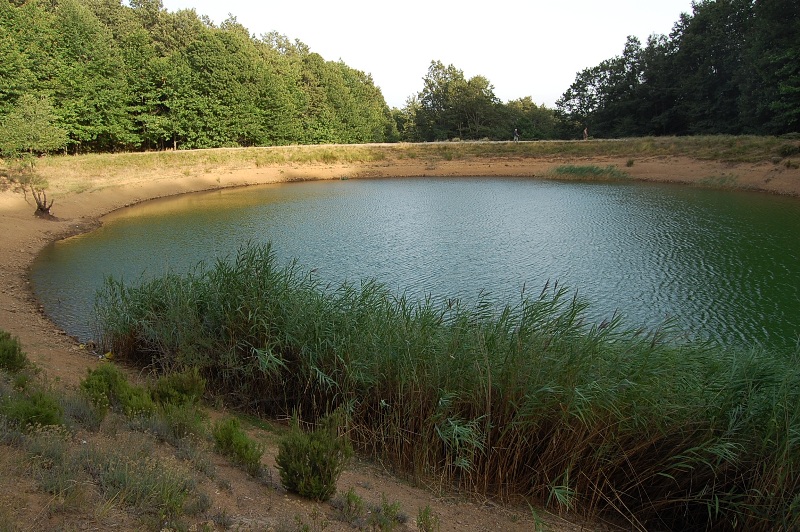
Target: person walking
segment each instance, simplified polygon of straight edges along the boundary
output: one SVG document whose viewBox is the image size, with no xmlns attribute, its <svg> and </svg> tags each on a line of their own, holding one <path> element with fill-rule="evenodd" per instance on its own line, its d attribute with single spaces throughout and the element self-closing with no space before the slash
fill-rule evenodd
<svg viewBox="0 0 800 532">
<path fill-rule="evenodd" d="M 519 140 L 519 133 L 517 128 L 514 129 L 513 138 L 514 142 L 518 142 Z"/>
</svg>

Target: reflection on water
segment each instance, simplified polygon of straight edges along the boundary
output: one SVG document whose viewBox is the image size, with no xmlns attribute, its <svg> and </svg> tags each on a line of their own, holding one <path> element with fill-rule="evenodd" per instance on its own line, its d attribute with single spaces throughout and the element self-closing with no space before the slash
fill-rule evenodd
<svg viewBox="0 0 800 532">
<path fill-rule="evenodd" d="M 748 193 L 714 191 L 664 185 L 568 183 L 518 179 L 476 178 L 411 179 L 293 183 L 210 192 L 151 202 L 110 215 L 100 230 L 51 245 L 39 258 L 32 273 L 35 290 L 53 319 L 69 332 L 85 339 L 92 335 L 89 319 L 94 293 L 108 275 L 133 281 L 171 269 L 187 270 L 201 260 L 210 261 L 232 255 L 243 242 L 272 242 L 279 258 L 297 258 L 301 266 L 331 284 L 374 277 L 395 290 L 416 297 L 459 297 L 468 302 L 488 293 L 492 299 L 517 302 L 524 287 L 536 292 L 547 282 L 560 281 L 591 302 L 590 318 L 598 320 L 620 310 L 629 325 L 654 327 L 671 318 L 689 335 L 714 338 L 728 344 L 757 343 L 780 348 L 796 345 L 800 327 L 800 200 Z"/>
</svg>

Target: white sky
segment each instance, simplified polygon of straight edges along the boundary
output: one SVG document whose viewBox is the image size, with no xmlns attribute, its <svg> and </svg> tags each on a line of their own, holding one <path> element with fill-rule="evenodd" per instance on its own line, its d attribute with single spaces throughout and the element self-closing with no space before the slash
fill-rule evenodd
<svg viewBox="0 0 800 532">
<path fill-rule="evenodd" d="M 231 14 L 255 36 L 273 31 L 301 41 L 326 60 L 343 60 L 348 66 L 371 74 L 390 107 L 403 108 L 408 97 L 423 90 L 422 81 L 433 59 L 462 70 L 467 79 L 477 75 L 485 76 L 494 87 L 495 95 L 504 102 L 530 95 L 536 103 L 551 107 L 575 79 L 576 73 L 622 53 L 627 35 L 636 35 L 644 45 L 651 34 L 668 34 L 682 12 L 692 13 L 691 0 L 496 0 L 480 3 L 461 0 L 407 0 L 389 3 L 376 0 L 163 0 L 163 6 L 170 11 L 192 8 L 218 25 Z"/>
</svg>

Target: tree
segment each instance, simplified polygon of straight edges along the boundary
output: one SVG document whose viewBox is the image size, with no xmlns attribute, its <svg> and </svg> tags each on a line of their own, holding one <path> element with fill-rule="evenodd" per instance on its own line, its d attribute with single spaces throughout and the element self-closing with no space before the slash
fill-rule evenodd
<svg viewBox="0 0 800 532">
<path fill-rule="evenodd" d="M 53 200 L 48 201 L 46 191 L 47 183 L 35 173 L 35 156 L 63 148 L 67 142 L 66 132 L 55 124 L 56 117 L 48 98 L 31 95 L 22 95 L 13 110 L 0 122 L 0 152 L 13 162 L 4 172 L 5 186 L 10 186 L 26 194 L 30 193 L 38 206 L 34 214 L 41 216 L 49 216 Z"/>
</svg>

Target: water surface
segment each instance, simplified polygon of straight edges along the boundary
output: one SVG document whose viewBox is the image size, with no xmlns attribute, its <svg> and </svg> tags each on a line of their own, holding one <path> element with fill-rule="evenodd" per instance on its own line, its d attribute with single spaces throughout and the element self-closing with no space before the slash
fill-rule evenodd
<svg viewBox="0 0 800 532">
<path fill-rule="evenodd" d="M 590 318 L 598 321 L 618 311 L 630 326 L 656 327 L 669 318 L 689 336 L 715 339 L 729 345 L 757 344 L 784 349 L 797 345 L 800 323 L 800 200 L 766 195 L 637 183 L 574 183 L 511 178 L 412 178 L 404 179 L 329 181 L 283 184 L 209 192 L 156 201 L 115 213 L 95 232 L 53 244 L 42 253 L 31 272 L 35 290 L 54 322 L 82 339 L 94 336 L 90 317 L 94 294 L 107 275 L 132 281 L 171 269 L 185 271 L 199 262 L 232 256 L 244 242 L 270 242 L 282 261 L 297 258 L 301 266 L 328 283 L 374 278 L 413 297 L 458 297 L 469 303 L 486 294 L 493 299 L 515 303 L 523 291 L 538 293 L 546 283 L 560 282 L 591 302 Z"/>
</svg>

